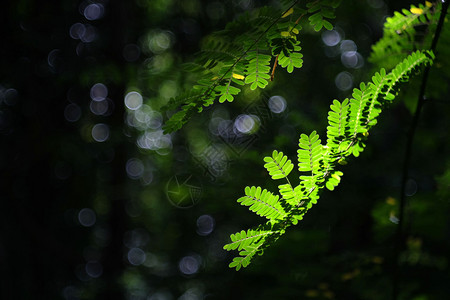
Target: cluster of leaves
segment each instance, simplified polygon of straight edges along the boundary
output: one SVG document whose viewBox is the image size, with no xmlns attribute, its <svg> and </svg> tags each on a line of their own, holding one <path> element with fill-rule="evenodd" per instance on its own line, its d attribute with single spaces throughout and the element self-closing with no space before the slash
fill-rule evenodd
<svg viewBox="0 0 450 300">
<path fill-rule="evenodd" d="M 400 12 L 395 11 L 393 16 L 386 19 L 383 30 L 383 37 L 377 43 L 372 46 L 372 51 L 368 61 L 378 66 L 382 65 L 386 68 L 392 68 L 399 61 L 403 59 L 410 53 L 416 50 L 425 49 L 429 49 L 431 44 L 432 34 L 427 33 L 435 31 L 439 18 L 442 7 L 440 1 L 433 3 L 425 0 L 425 4 L 419 4 L 418 6 L 412 5 L 409 10 L 404 9 Z"/>
<path fill-rule="evenodd" d="M 377 118 L 385 106 L 394 100 L 401 83 L 409 81 L 410 77 L 418 73 L 423 66 L 432 64 L 435 55 L 430 51 L 416 51 L 404 59 L 389 74 L 383 68 L 372 77 L 372 81 L 367 84 L 361 83 L 359 89 L 353 89 L 352 99 L 346 99 L 341 102 L 334 100 L 328 114 L 327 141 L 323 145 L 316 131 L 308 135 L 302 133 L 299 140 L 298 159 L 298 169 L 301 173 L 299 184 L 294 187 L 288 177 L 295 165 L 281 152 L 273 151 L 272 156 L 264 157 L 265 167 L 273 180 L 285 180 L 279 186 L 278 195 L 260 187 L 245 187 L 245 195 L 237 200 L 243 205 L 249 206 L 251 211 L 269 220 L 265 223 L 260 225 L 254 229 L 239 232 L 231 235 L 231 243 L 224 246 L 225 250 L 239 250 L 239 255 L 230 263 L 230 267 L 239 269 L 248 265 L 255 254 L 261 254 L 263 250 L 284 234 L 287 228 L 298 223 L 313 205 L 317 203 L 321 190 L 325 187 L 330 190 L 334 189 L 339 183 L 343 173 L 336 168 L 341 164 L 345 164 L 348 157 L 352 155 L 356 157 L 364 150 L 366 140 L 370 130 L 377 122 Z"/>
<path fill-rule="evenodd" d="M 214 103 L 217 98 L 220 103 L 227 101 L 232 102 L 241 91 L 244 85 L 249 85 L 250 89 L 265 88 L 273 78 L 275 69 L 278 65 L 292 73 L 295 68 L 301 68 L 303 63 L 300 42 L 298 37 L 302 26 L 309 25 L 318 31 L 323 28 L 332 29 L 332 25 L 327 19 L 334 18 L 334 10 L 339 4 L 341 0 L 311 1 L 297 1 L 284 10 L 264 7 L 243 15 L 226 26 L 225 30 L 217 32 L 207 37 L 204 42 L 201 51 L 194 62 L 185 65 L 184 69 L 197 77 L 197 84 L 189 91 L 171 99 L 162 109 L 167 112 L 175 112 L 165 124 L 164 131 L 168 133 L 178 130 L 185 124 L 194 112 L 201 112 L 206 107 Z M 301 8 L 299 2 L 306 6 Z M 304 21 L 306 15 L 309 21 Z"/>
<path fill-rule="evenodd" d="M 387 69 L 393 68 L 397 63 L 413 51 L 420 50 L 430 49 L 443 7 L 442 1 L 425 1 L 424 4 L 411 5 L 409 10 L 404 9 L 400 12 L 394 12 L 393 16 L 386 19 L 383 30 L 383 37 L 372 46 L 372 51 L 368 61 L 372 63 L 377 68 L 383 67 Z M 441 66 L 447 66 L 450 62 L 450 26 L 448 26 L 449 20 L 445 18 L 437 49 L 436 48 L 437 58 L 431 76 L 431 80 L 428 81 L 428 98 L 440 98 L 444 95 L 448 94 L 449 86 L 440 84 L 441 81 L 450 80 L 450 69 Z M 416 104 L 415 105 L 417 89 L 412 88 L 406 91 L 403 100 L 407 108 L 411 111 L 415 110 Z"/>
</svg>

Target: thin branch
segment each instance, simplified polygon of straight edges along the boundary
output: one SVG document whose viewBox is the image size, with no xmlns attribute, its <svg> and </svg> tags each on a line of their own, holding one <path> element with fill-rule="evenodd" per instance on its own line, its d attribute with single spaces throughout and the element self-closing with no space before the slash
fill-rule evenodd
<svg viewBox="0 0 450 300">
<path fill-rule="evenodd" d="M 280 55 L 277 55 L 275 59 L 271 74 L 270 80 L 273 81 L 274 79 L 275 70 L 277 66 L 278 60 L 278 56 Z"/>
<path fill-rule="evenodd" d="M 416 108 L 410 128 L 408 133 L 403 165 L 401 186 L 401 190 L 399 210 L 399 221 L 396 232 L 394 255 L 393 290 L 393 300 L 398 299 L 400 280 L 400 269 L 398 260 L 403 247 L 404 239 L 403 231 L 405 211 L 406 201 L 406 185 L 408 177 L 412 152 L 412 147 L 416 130 L 418 126 L 422 108 L 426 100 L 425 95 L 429 74 L 431 67 L 429 64 L 425 69 L 421 84 Z M 432 42 L 431 49 L 434 52 L 436 48 L 450 1 L 443 2 L 441 13 L 435 34 Z"/>
<path fill-rule="evenodd" d="M 275 59 L 271 74 L 270 79 L 272 81 L 274 80 L 275 70 L 278 64 L 278 60 L 279 54 L 275 57 Z M 297 20 L 295 21 L 295 25 L 290 29 L 289 33 L 292 33 L 293 31 L 296 27 L 301 19 L 306 13 L 303 13 L 303 14 L 299 16 Z"/>
</svg>

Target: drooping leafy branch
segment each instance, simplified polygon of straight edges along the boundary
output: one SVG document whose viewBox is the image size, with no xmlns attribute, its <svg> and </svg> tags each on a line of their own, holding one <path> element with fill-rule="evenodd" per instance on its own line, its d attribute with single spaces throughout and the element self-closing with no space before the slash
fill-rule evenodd
<svg viewBox="0 0 450 300">
<path fill-rule="evenodd" d="M 425 5 L 413 6 L 387 19 L 383 38 L 373 46 L 370 61 L 382 68 L 372 76 L 371 81 L 354 89 L 351 98 L 342 101 L 334 100 L 329 110 L 326 142 L 323 143 L 316 131 L 300 135 L 297 166 L 300 173 L 299 180 L 291 181 L 289 176 L 294 168 L 292 161 L 284 154 L 275 150 L 272 155 L 264 158 L 266 168 L 272 180 L 279 181 L 277 192 L 254 186 L 245 188 L 245 195 L 237 200 L 239 204 L 249 207 L 252 212 L 268 220 L 255 228 L 238 232 L 230 236 L 231 242 L 224 246 L 224 250 L 238 250 L 239 254 L 229 265 L 237 270 L 249 265 L 254 255 L 260 254 L 286 232 L 289 227 L 297 224 L 318 200 L 323 189 L 334 190 L 344 173 L 339 170 L 339 165 L 346 164 L 349 156 L 358 157 L 363 150 L 371 128 L 376 125 L 378 116 L 396 97 L 402 83 L 407 82 L 425 66 L 433 64 L 435 52 L 426 50 L 440 16 L 441 4 L 426 1 Z M 198 79 L 192 90 L 170 100 L 165 107 L 166 111 L 178 111 L 166 122 L 165 131 L 171 132 L 181 128 L 193 112 L 199 111 L 215 102 L 233 101 L 246 84 L 250 89 L 265 88 L 274 77 L 275 68 L 279 65 L 289 72 L 302 66 L 303 58 L 298 37 L 302 26 L 309 25 L 317 30 L 333 28 L 327 19 L 334 18 L 333 10 L 341 2 L 334 0 L 305 1 L 303 9 L 297 0 L 283 10 L 263 8 L 242 16 L 227 25 L 225 30 L 215 33 L 206 38 L 201 51 L 194 62 L 185 65 L 185 69 L 196 75 Z"/>
<path fill-rule="evenodd" d="M 432 50 L 412 51 L 417 48 L 424 49 L 431 44 L 431 38 L 434 46 L 437 38 L 433 36 L 436 25 L 441 29 L 444 18 L 440 15 L 442 7 L 440 3 L 433 3 L 426 1 L 425 5 L 411 6 L 410 10 L 404 10 L 400 13 L 396 12 L 392 18 L 388 18 L 384 30 L 384 36 L 372 49 L 371 61 L 380 65 L 385 65 L 389 72 L 383 68 L 372 77 L 372 81 L 366 84 L 361 83 L 359 89 L 354 89 L 351 99 L 346 99 L 341 102 L 334 100 L 330 107 L 328 116 L 327 141 L 323 146 L 315 130 L 309 135 L 301 134 L 299 142 L 298 159 L 299 171 L 308 173 L 300 176 L 300 180 L 297 186 L 293 186 L 280 167 L 278 174 L 284 174 L 271 179 L 284 179 L 288 182 L 279 186 L 279 192 L 281 205 L 288 216 L 280 220 L 271 220 L 251 231 L 257 237 L 259 229 L 266 233 L 264 238 L 258 239 L 256 244 L 248 243 L 241 247 L 238 257 L 234 258 L 229 267 L 239 269 L 248 265 L 255 254 L 261 253 L 284 233 L 289 226 L 297 224 L 320 196 L 320 191 L 325 187 L 329 190 L 333 190 L 339 183 L 343 173 L 336 168 L 341 164 L 346 164 L 346 158 L 352 155 L 356 157 L 364 150 L 366 140 L 372 127 L 377 124 L 377 118 L 385 107 L 396 98 L 401 83 L 408 81 L 425 66 L 430 66 L 435 58 Z M 279 152 L 274 151 L 272 158 L 266 156 L 265 161 L 272 160 L 279 163 L 291 161 Z M 423 36 L 419 39 L 417 29 L 418 25 L 426 25 L 421 32 Z M 224 250 L 232 250 L 229 244 L 224 246 Z M 240 242 L 232 237 L 233 245 Z M 270 175 L 275 171 L 268 169 Z"/>
<path fill-rule="evenodd" d="M 255 254 L 261 253 L 284 233 L 289 226 L 297 224 L 320 197 L 320 191 L 325 187 L 329 190 L 333 190 L 339 183 L 343 172 L 336 169 L 351 155 L 357 157 L 364 149 L 369 130 L 376 124 L 377 117 L 386 105 L 393 101 L 402 83 L 409 81 L 410 77 L 419 72 L 423 66 L 432 64 L 435 55 L 430 51 L 417 51 L 408 56 L 389 73 L 382 69 L 372 77 L 372 81 L 367 84 L 361 83 L 360 87 L 353 90 L 352 98 L 341 102 L 334 100 L 328 115 L 327 142 L 322 144 L 318 134 L 314 131 L 308 135 L 302 133 L 299 140 L 298 161 L 298 169 L 301 173 L 299 184 L 294 187 L 288 177 L 293 168 L 292 162 L 281 152 L 273 151 L 272 156 L 264 158 L 265 166 L 273 180 L 284 179 L 286 183 L 279 185 L 279 195 L 275 194 L 260 187 L 246 187 L 245 191 L 246 195 L 238 200 L 242 205 L 250 206 L 250 210 L 261 216 L 265 217 L 270 220 L 254 229 L 239 232 L 231 235 L 231 243 L 224 246 L 225 250 L 239 250 L 239 256 L 235 257 L 229 266 L 237 270 L 248 265 Z"/>
<path fill-rule="evenodd" d="M 299 35 L 303 25 L 311 25 L 317 32 L 323 28 L 332 29 L 332 25 L 327 19 L 334 18 L 334 10 L 339 4 L 341 0 L 309 1 L 297 1 L 292 2 L 284 9 L 277 9 L 264 7 L 243 15 L 226 26 L 225 30 L 213 33 L 204 40 L 202 50 L 196 56 L 195 61 L 184 66 L 185 70 L 195 75 L 198 79 L 192 90 L 171 99 L 162 109 L 167 112 L 174 112 L 164 126 L 164 131 L 168 133 L 178 130 L 185 124 L 194 112 L 201 112 L 203 108 L 212 104 L 217 100 L 221 103 L 226 101 L 232 102 L 241 91 L 244 85 L 250 85 L 250 89 L 265 88 L 274 77 L 274 73 L 277 66 L 284 68 L 291 74 L 295 68 L 301 68 L 303 64 Z"/>
</svg>

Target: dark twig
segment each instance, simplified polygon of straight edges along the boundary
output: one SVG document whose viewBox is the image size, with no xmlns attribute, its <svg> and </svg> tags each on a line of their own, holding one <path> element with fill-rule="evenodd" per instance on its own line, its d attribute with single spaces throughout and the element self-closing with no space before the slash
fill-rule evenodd
<svg viewBox="0 0 450 300">
<path fill-rule="evenodd" d="M 405 150 L 404 160 L 402 173 L 401 190 L 399 210 L 399 221 L 396 232 L 394 255 L 393 290 L 393 300 L 398 298 L 400 287 L 400 276 L 399 257 L 404 245 L 404 236 L 403 231 L 406 200 L 406 186 L 408 177 L 412 151 L 412 147 L 422 108 L 425 102 L 425 93 L 430 70 L 432 66 L 427 66 L 424 71 L 416 108 L 410 128 L 407 137 L 407 142 Z M 450 0 L 443 3 L 440 17 L 432 43 L 430 50 L 431 49 L 434 53 L 441 32 L 449 4 Z"/>
</svg>

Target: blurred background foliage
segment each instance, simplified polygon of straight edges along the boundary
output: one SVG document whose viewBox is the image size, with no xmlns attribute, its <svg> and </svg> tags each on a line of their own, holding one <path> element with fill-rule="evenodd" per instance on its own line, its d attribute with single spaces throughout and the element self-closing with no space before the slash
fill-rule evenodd
<svg viewBox="0 0 450 300">
<path fill-rule="evenodd" d="M 333 99 L 344 99 L 359 82 L 370 78 L 373 67 L 367 61 L 371 45 L 380 38 L 385 17 L 418 1 L 344 1 L 336 11 L 335 30 L 318 33 L 311 30 L 301 36 L 305 66 L 290 75 L 277 68 L 274 81 L 263 91 L 245 90 L 234 103 L 216 105 L 195 116 L 181 131 L 167 136 L 162 133 L 161 126 L 166 117 L 158 111 L 170 98 L 191 87 L 194 79 L 180 69 L 180 64 L 190 60 L 199 49 L 202 38 L 243 13 L 261 5 L 281 5 L 276 1 L 231 0 L 227 1 L 186 0 L 78 1 L 41 2 L 22 0 L 2 3 L 0 90 L 0 167 L 1 173 L 0 298 L 5 299 L 339 299 L 389 299 L 392 283 L 393 251 L 404 148 L 412 113 L 400 100 L 385 112 L 371 135 L 365 153 L 345 166 L 343 182 L 334 192 L 327 192 L 301 223 L 249 267 L 239 272 L 227 268 L 231 257 L 222 249 L 230 233 L 258 224 L 257 217 L 236 203 L 246 185 L 262 185 L 268 179 L 261 159 L 275 148 L 295 158 L 299 133 L 325 132 L 327 111 Z M 407 245 L 401 256 L 401 299 L 445 299 L 449 293 L 450 222 L 449 99 L 433 99 L 426 104 L 414 144 L 411 174 L 407 190 Z M 432 85 L 448 87 L 448 77 Z"/>
</svg>

